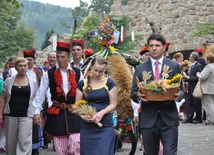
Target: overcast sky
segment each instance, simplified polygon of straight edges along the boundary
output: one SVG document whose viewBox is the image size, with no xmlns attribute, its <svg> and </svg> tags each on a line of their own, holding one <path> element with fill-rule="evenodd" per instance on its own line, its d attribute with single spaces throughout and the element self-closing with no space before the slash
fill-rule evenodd
<svg viewBox="0 0 214 155">
<path fill-rule="evenodd" d="M 73 8 L 77 6 L 79 6 L 79 0 L 28 0 L 31 1 L 37 1 L 43 3 L 47 4 L 45 3 L 56 5 L 63 6 L 61 7 Z M 90 1 L 92 0 L 81 0 L 88 3 L 89 5 L 90 3 Z"/>
</svg>

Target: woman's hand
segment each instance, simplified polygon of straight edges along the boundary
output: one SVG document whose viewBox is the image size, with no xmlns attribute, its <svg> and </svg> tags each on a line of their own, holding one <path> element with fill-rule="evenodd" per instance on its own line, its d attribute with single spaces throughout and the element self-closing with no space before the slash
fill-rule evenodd
<svg viewBox="0 0 214 155">
<path fill-rule="evenodd" d="M 100 122 L 103 117 L 105 114 L 104 110 L 100 110 L 102 111 L 97 112 L 97 114 L 95 114 L 93 118 L 94 118 L 94 123 L 96 123 Z"/>
<path fill-rule="evenodd" d="M 91 117 L 86 115 L 80 115 L 81 118 L 85 121 L 89 123 L 93 123 L 94 122 L 94 118 Z"/>
</svg>

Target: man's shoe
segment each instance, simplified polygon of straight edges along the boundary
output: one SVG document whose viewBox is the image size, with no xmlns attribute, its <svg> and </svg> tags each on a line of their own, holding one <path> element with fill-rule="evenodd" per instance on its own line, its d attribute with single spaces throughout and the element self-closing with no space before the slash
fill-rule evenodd
<svg viewBox="0 0 214 155">
<path fill-rule="evenodd" d="M 202 123 L 202 120 L 197 120 L 193 121 L 193 124 L 198 124 Z"/>
<path fill-rule="evenodd" d="M 182 123 L 193 123 L 193 121 L 191 120 L 186 120 L 182 121 Z"/>
<path fill-rule="evenodd" d="M 46 145 L 41 148 L 43 149 L 48 149 L 48 145 Z"/>
</svg>

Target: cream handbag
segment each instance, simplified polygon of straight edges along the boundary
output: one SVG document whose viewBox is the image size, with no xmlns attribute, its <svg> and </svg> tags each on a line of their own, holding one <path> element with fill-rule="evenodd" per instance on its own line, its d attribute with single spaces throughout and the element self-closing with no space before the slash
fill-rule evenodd
<svg viewBox="0 0 214 155">
<path fill-rule="evenodd" d="M 201 87 L 201 83 L 199 79 L 196 85 L 192 95 L 193 95 L 193 97 L 200 99 L 202 98 L 203 94 Z"/>
</svg>

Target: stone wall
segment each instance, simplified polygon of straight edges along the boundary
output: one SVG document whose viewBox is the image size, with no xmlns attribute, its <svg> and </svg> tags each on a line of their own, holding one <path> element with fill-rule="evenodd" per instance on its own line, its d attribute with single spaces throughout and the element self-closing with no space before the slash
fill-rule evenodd
<svg viewBox="0 0 214 155">
<path fill-rule="evenodd" d="M 137 35 L 142 35 L 141 42 L 143 42 L 141 46 L 142 46 L 148 37 L 152 32 L 151 28 L 149 23 L 153 23 L 155 28 L 161 28 L 161 32 L 171 43 L 169 51 L 177 51 L 193 49 L 203 46 L 207 39 L 214 36 L 198 37 L 191 37 L 191 33 L 194 31 L 194 26 L 198 23 L 214 22 L 214 0 L 129 0 L 126 6 L 122 6 L 122 11 L 125 16 L 129 16 L 133 19 L 130 25 L 130 30 L 134 29 Z M 139 51 L 140 47 L 139 45 L 135 51 Z"/>
</svg>

